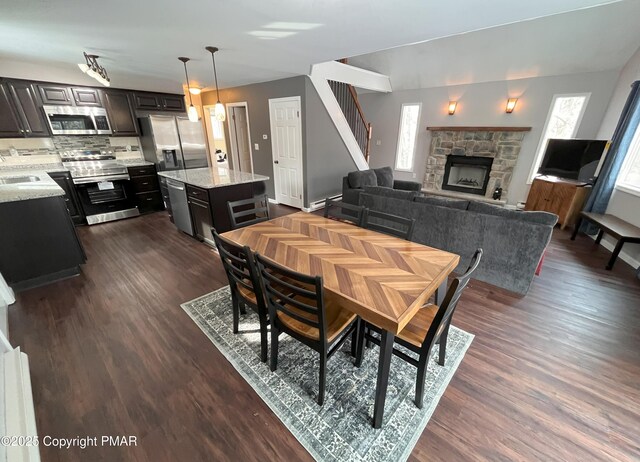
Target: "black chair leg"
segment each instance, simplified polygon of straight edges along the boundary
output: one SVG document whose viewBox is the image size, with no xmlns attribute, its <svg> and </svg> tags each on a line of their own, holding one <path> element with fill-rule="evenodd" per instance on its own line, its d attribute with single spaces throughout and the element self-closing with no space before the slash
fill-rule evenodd
<svg viewBox="0 0 640 462">
<path fill-rule="evenodd" d="M 358 338 L 359 332 L 359 327 L 361 320 L 360 318 L 357 318 L 354 330 L 352 334 L 351 341 L 351 348 L 350 352 L 351 356 L 355 358 L 357 353 Z"/>
<path fill-rule="evenodd" d="M 419 361 L 415 389 L 416 387 L 415 402 L 416 406 L 421 410 L 423 406 L 423 402 L 424 386 L 425 382 L 426 372 L 428 368 L 428 361 L 429 355 L 427 354 L 425 358 L 421 357 Z"/>
<path fill-rule="evenodd" d="M 365 344 L 366 348 L 371 348 L 371 343 L 372 343 L 367 336 L 371 334 L 369 329 L 368 326 L 365 329 L 365 335 L 364 335 L 366 340 Z"/>
<path fill-rule="evenodd" d="M 439 351 L 439 357 L 438 364 L 443 367 L 445 364 L 446 349 L 449 329 L 449 322 L 443 331 L 440 336 Z"/>
<path fill-rule="evenodd" d="M 245 315 L 246 315 L 246 307 L 244 303 L 240 302 L 239 303 L 239 310 L 240 314 Z"/>
<path fill-rule="evenodd" d="M 273 373 L 277 368 L 278 354 L 278 340 L 279 332 L 272 323 L 271 330 L 271 350 L 270 365 L 270 369 Z"/>
<path fill-rule="evenodd" d="M 362 361 L 364 352 L 365 338 L 365 333 L 366 321 L 360 319 L 357 327 L 358 331 L 358 340 L 356 354 L 355 366 L 360 368 Z"/>
<path fill-rule="evenodd" d="M 233 297 L 232 299 L 233 315 L 233 333 L 237 335 L 239 328 L 239 303 L 237 299 L 238 298 Z"/>
<path fill-rule="evenodd" d="M 320 354 L 320 360 L 319 383 L 319 393 L 317 402 L 321 407 L 324 402 L 325 389 L 326 377 L 326 369 L 327 357 L 326 352 Z"/>
<path fill-rule="evenodd" d="M 267 321 L 265 317 L 261 317 L 260 322 L 260 326 L 261 348 L 261 362 L 267 362 L 267 334 L 268 336 L 267 329 Z"/>
</svg>

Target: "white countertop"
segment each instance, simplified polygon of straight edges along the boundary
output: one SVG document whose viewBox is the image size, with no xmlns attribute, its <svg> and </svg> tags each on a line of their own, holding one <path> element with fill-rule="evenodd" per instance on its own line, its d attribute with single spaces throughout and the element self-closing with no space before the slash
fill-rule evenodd
<svg viewBox="0 0 640 462">
<path fill-rule="evenodd" d="M 4 184 L 0 183 L 0 203 L 59 196 L 63 196 L 65 192 L 44 170 L 22 170 L 10 170 L 0 171 L 0 179 L 5 178 L 32 176 L 38 177 L 39 181 L 9 184 Z"/>
<path fill-rule="evenodd" d="M 203 168 L 157 172 L 160 176 L 177 181 L 206 189 L 235 185 L 240 184 L 267 181 L 269 177 L 261 175 L 237 171 L 219 167 L 209 167 Z"/>
</svg>

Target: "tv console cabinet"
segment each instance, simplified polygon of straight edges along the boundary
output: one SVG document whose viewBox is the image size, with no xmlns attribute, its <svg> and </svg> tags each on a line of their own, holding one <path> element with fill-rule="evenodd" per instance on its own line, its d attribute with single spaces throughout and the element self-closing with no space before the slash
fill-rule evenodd
<svg viewBox="0 0 640 462">
<path fill-rule="evenodd" d="M 547 176 L 541 176 L 534 179 L 526 201 L 525 210 L 530 211 L 544 211 L 553 213 L 559 215 L 558 223 L 562 229 L 575 224 L 591 190 L 591 185 L 582 182 Z"/>
</svg>

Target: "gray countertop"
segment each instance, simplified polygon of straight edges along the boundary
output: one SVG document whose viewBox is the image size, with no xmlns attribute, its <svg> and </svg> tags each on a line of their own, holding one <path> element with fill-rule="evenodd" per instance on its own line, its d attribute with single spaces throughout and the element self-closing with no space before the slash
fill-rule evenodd
<svg viewBox="0 0 640 462">
<path fill-rule="evenodd" d="M 21 169 L 21 171 L 9 170 L 0 171 L 0 203 L 59 196 L 63 196 L 66 192 L 43 170 L 29 170 Z M 1 180 L 7 178 L 25 177 L 26 176 L 38 177 L 38 181 L 9 184 L 3 184 Z"/>
<path fill-rule="evenodd" d="M 217 167 L 208 167 L 206 168 L 200 168 L 184 170 L 163 171 L 158 173 L 158 175 L 187 184 L 207 189 L 229 186 L 239 184 L 267 181 L 269 177 L 261 175 L 243 172 Z"/>
</svg>

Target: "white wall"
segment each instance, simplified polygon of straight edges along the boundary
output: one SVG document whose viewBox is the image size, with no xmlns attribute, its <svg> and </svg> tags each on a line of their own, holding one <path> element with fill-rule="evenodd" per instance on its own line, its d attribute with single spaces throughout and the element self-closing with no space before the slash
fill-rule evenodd
<svg viewBox="0 0 640 462">
<path fill-rule="evenodd" d="M 614 131 L 622 110 L 630 91 L 630 85 L 636 80 L 640 80 L 640 47 L 621 71 L 620 76 L 598 134 L 599 137 L 610 138 Z M 606 212 L 640 227 L 640 197 L 623 191 L 614 190 Z M 640 244 L 625 244 L 621 254 L 622 258 L 636 267 L 640 259 Z M 614 241 L 605 237 L 605 245 L 612 246 Z"/>
<path fill-rule="evenodd" d="M 526 200 L 529 187 L 527 181 L 551 102 L 554 94 L 590 92 L 591 96 L 577 136 L 581 138 L 595 138 L 599 130 L 620 71 L 607 71 L 569 75 L 541 77 L 453 86 L 399 91 L 388 94 L 364 93 L 359 96 L 366 117 L 373 127 L 370 163 L 372 167 L 394 165 L 401 105 L 405 103 L 422 102 L 422 112 L 419 128 L 414 173 L 396 172 L 395 177 L 402 179 L 413 179 L 422 182 L 430 143 L 430 135 L 426 130 L 426 126 L 529 126 L 533 129 L 525 135 L 520 155 L 509 190 L 508 202 L 512 204 Z M 515 111 L 510 115 L 503 112 L 508 97 L 519 97 Z M 455 115 L 449 117 L 447 110 L 448 100 L 458 100 L 458 105 Z"/>
</svg>

